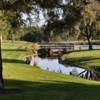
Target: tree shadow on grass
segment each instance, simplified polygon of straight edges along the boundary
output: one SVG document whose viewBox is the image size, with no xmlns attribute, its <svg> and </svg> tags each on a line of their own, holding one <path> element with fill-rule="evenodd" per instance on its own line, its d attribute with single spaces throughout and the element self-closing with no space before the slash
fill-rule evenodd
<svg viewBox="0 0 100 100">
<path fill-rule="evenodd" d="M 14 59 L 8 59 L 4 58 L 3 61 L 5 63 L 15 63 L 24 64 L 26 63 L 22 60 Z"/>
<path fill-rule="evenodd" d="M 22 91 L 19 93 L 21 96 L 21 97 L 16 99 L 17 96 L 15 95 L 13 95 L 13 98 L 11 94 L 9 95 L 9 99 L 5 97 L 5 99 L 3 97 L 2 100 L 28 100 L 28 99 L 31 100 L 99 100 L 100 98 L 100 85 L 96 85 L 90 84 L 92 85 L 77 83 L 71 82 L 59 81 L 55 81 L 57 80 L 53 81 L 49 80 L 45 81 L 45 80 L 42 82 L 34 82 L 28 81 L 12 80 L 5 80 L 5 85 L 8 87 L 13 87 L 17 88 Z M 0 98 L 1 100 L 1 96 Z M 23 98 L 25 99 L 22 99 Z"/>
<path fill-rule="evenodd" d="M 69 62 L 78 64 L 82 64 L 81 65 L 87 62 L 95 60 L 100 60 L 100 58 L 94 58 L 89 56 L 87 57 L 81 57 L 83 58 L 77 57 L 71 58 L 67 58 L 62 62 L 68 63 Z"/>
<path fill-rule="evenodd" d="M 7 51 L 5 52 L 10 51 L 20 51 L 18 52 L 22 51 L 20 52 L 25 51 L 27 50 L 23 49 L 2 49 L 2 51 Z"/>
<path fill-rule="evenodd" d="M 77 57 L 71 58 L 67 58 L 63 61 L 60 63 L 67 65 L 67 64 L 78 67 L 83 67 L 83 65 L 85 69 L 85 67 L 91 69 L 91 71 L 93 67 L 93 70 L 98 70 L 96 71 L 100 70 L 100 68 L 98 68 L 98 66 L 97 65 L 93 66 L 90 67 L 92 68 L 88 67 L 87 63 L 90 63 L 94 61 L 95 60 L 100 60 L 99 56 L 98 58 L 94 58 L 89 56 L 87 57 L 81 57 L 83 58 Z M 98 69 L 96 69 L 97 67 Z"/>
</svg>

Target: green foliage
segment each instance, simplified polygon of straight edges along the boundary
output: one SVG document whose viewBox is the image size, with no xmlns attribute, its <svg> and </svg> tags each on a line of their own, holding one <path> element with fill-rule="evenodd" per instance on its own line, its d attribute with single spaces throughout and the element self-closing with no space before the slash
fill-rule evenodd
<svg viewBox="0 0 100 100">
<path fill-rule="evenodd" d="M 4 35 L 5 33 L 5 36 L 8 32 L 10 28 L 10 25 L 6 19 L 3 15 L 3 13 L 4 12 L 0 11 L 0 34 Z"/>
<path fill-rule="evenodd" d="M 45 34 L 43 34 L 43 31 L 44 29 L 40 27 L 25 27 L 27 28 L 22 28 L 23 31 L 21 35 L 20 36 L 20 40 L 28 41 L 33 42 L 42 42 L 43 40 L 43 38 Z"/>
<path fill-rule="evenodd" d="M 80 23 L 83 25 L 81 19 L 83 20 L 85 18 L 82 16 L 82 12 L 84 9 L 88 9 L 85 7 L 91 4 L 91 2 L 95 3 L 97 1 L 90 1 L 88 2 L 84 0 L 69 0 L 68 3 L 64 4 L 63 5 L 62 0 L 47 0 L 49 1 L 41 0 L 3 0 L 3 2 L 0 2 L 0 8 L 3 13 L 4 13 L 4 17 L 5 17 L 7 21 L 10 26 L 10 32 L 6 32 L 8 33 L 10 38 L 13 38 L 13 34 L 17 33 L 17 32 L 20 27 L 20 26 L 24 26 L 22 25 L 27 23 L 24 22 L 26 21 L 22 19 L 22 13 L 28 15 L 28 18 L 26 19 L 30 19 L 30 12 L 31 14 L 33 9 L 38 15 L 39 13 L 39 11 L 42 10 L 45 18 L 46 18 L 47 23 L 45 27 L 46 28 L 44 32 L 44 34 L 42 34 L 38 32 L 34 32 L 37 34 L 33 34 L 33 32 L 30 32 L 26 33 L 27 35 L 23 38 L 31 38 L 30 40 L 32 41 L 35 40 L 35 41 L 39 40 L 39 41 L 43 39 L 47 41 L 51 40 L 54 36 L 62 34 L 63 31 L 68 31 L 65 33 L 70 33 L 74 32 L 79 34 L 81 29 L 75 27 Z M 96 16 L 97 16 L 99 20 L 99 13 L 98 15 L 99 10 L 96 10 L 100 8 L 96 7 L 95 8 L 96 11 L 92 11 L 90 8 L 89 12 L 93 15 L 91 16 L 94 16 L 94 12 L 96 12 Z M 98 26 L 95 27 L 97 30 L 97 28 L 99 29 L 100 24 L 94 23 Z M 90 29 L 95 29 L 94 28 L 95 25 L 94 24 L 92 28 L 90 26 Z M 59 13 L 57 13 L 62 11 L 63 12 L 62 15 Z M 91 18 L 93 21 L 93 17 L 89 16 L 88 18 Z M 63 16 L 62 17 L 62 19 L 59 19 L 59 16 Z M 85 26 L 81 26 L 83 27 L 81 28 L 85 29 Z M 41 36 L 41 39 L 37 37 Z M 35 37 L 33 40 L 31 37 Z M 88 22 L 87 19 L 86 22 Z M 75 28 L 75 30 L 72 29 Z M 37 35 L 36 38 L 35 35 L 36 35 Z M 30 21 L 32 21 L 31 19 Z M 30 37 L 28 37 L 29 35 Z M 99 31 L 98 32 L 99 34 Z"/>
</svg>

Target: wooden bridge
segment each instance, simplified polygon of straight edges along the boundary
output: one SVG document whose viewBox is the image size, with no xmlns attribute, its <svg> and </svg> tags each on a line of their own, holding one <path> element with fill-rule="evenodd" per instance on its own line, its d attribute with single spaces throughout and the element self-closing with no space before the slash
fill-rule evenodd
<svg viewBox="0 0 100 100">
<path fill-rule="evenodd" d="M 49 49 L 57 49 L 62 51 L 63 50 L 71 51 L 74 50 L 74 44 L 67 44 L 61 43 L 63 44 L 59 43 L 50 43 L 48 44 L 40 44 L 41 49 L 42 48 Z"/>
<path fill-rule="evenodd" d="M 62 54 L 70 51 L 74 51 L 74 44 L 70 44 L 60 43 L 50 43 L 48 44 L 40 44 L 40 48 L 43 50 L 44 49 L 49 56 L 53 55 L 54 56 L 58 56 Z"/>
</svg>

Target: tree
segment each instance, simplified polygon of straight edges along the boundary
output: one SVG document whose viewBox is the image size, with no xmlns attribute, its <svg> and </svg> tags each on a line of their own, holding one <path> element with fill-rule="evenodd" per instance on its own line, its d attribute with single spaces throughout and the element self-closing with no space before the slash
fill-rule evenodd
<svg viewBox="0 0 100 100">
<path fill-rule="evenodd" d="M 1 10 L 0 15 L 0 87 L 3 87 L 4 84 L 2 70 L 3 70 L 2 59 L 1 45 L 2 41 L 2 35 L 5 34 L 7 33 L 5 32 L 8 32 L 10 28 L 10 25 L 6 19 L 5 17 L 4 19 L 3 12 Z"/>
<path fill-rule="evenodd" d="M 19 16 L 17 16 L 15 15 L 17 15 L 17 12 L 20 16 L 20 12 L 23 10 L 25 10 L 21 8 L 24 6 L 20 6 L 23 5 L 23 3 L 25 8 L 26 2 L 24 2 L 24 0 L 21 1 L 23 2 L 19 2 L 19 0 L 12 0 L 14 1 L 10 0 L 1 0 L 0 3 L 0 11 L 2 14 L 2 16 L 0 16 L 0 21 L 2 21 L 1 24 L 3 23 L 7 24 L 7 22 L 10 26 L 14 26 L 15 27 L 19 21 L 18 20 Z M 4 86 L 3 75 L 2 70 L 3 72 L 2 59 L 1 44 L 2 40 L 2 36 L 0 36 L 0 88 L 3 88 Z M 0 33 L 4 31 L 5 30 L 7 30 L 3 28 L 6 27 L 4 25 L 0 27 L 1 29 L 0 28 Z M 16 16 L 16 17 L 17 18 L 12 21 L 12 17 L 13 18 Z M 19 10 L 19 5 L 20 7 L 20 8 Z M 26 10 L 26 8 L 24 9 Z"/>
<path fill-rule="evenodd" d="M 97 18 L 97 12 L 98 12 L 97 8 L 95 8 L 94 4 L 95 2 L 94 1 L 92 2 L 86 6 L 85 7 L 81 13 L 82 17 L 78 25 L 79 26 L 79 30 L 80 34 L 81 35 L 86 38 L 87 42 L 88 40 L 89 50 L 92 50 L 92 48 L 93 50 L 91 41 L 95 36 L 96 38 L 96 36 L 98 32 L 99 31 L 100 31 L 99 27 L 100 29 L 100 23 Z"/>
<path fill-rule="evenodd" d="M 45 30 L 41 27 L 36 27 L 32 26 L 34 27 L 27 27 L 23 28 L 23 34 L 20 35 L 20 39 L 25 41 L 36 42 L 40 42 L 44 41 L 43 37 L 44 37 L 43 31 Z"/>
<path fill-rule="evenodd" d="M 0 24 L 4 23 L 7 24 L 8 23 L 9 24 L 11 29 L 12 29 L 16 28 L 19 23 L 20 26 L 21 20 L 21 12 L 27 12 L 31 10 L 32 8 L 32 4 L 31 0 L 26 1 L 28 0 L 20 0 L 22 1 L 18 0 L 1 0 L 0 3 L 0 12 L 2 12 L 2 16 L 0 16 L 0 21 L 2 21 Z M 1 45 L 1 35 L 0 37 L 0 88 L 3 88 L 4 86 L 3 75 L 2 70 L 3 72 L 2 60 Z M 4 30 L 4 25 L 0 27 L 1 29 L 0 28 L 0 33 L 4 31 L 5 29 Z"/>
<path fill-rule="evenodd" d="M 56 34 L 65 32 L 67 33 L 71 33 L 71 30 L 72 32 L 74 25 L 75 27 L 77 23 L 80 22 L 81 18 L 82 18 L 81 13 L 81 12 L 84 8 L 89 2 L 87 2 L 84 0 L 68 0 L 65 4 L 61 4 L 57 6 L 56 5 L 56 9 L 58 13 L 55 13 L 55 9 L 51 11 L 47 12 L 50 14 L 48 14 L 49 18 L 47 19 L 49 19 L 46 26 L 45 32 L 46 34 L 47 32 L 48 38 L 50 38 L 51 34 L 48 34 L 49 33 L 56 33 Z M 61 12 L 62 10 L 62 14 L 59 13 L 59 11 Z M 58 17 L 61 16 L 61 18 Z"/>
<path fill-rule="evenodd" d="M 9 23 L 10 26 L 13 31 L 15 30 L 17 26 L 20 26 L 23 22 L 21 15 L 23 13 L 28 14 L 34 9 L 36 9 L 36 5 L 38 5 L 41 7 L 39 8 L 47 9 L 51 9 L 58 5 L 59 4 L 59 0 L 47 0 L 49 1 L 43 0 L 0 0 L 0 11 L 3 12 L 3 16 L 6 20 L 8 24 Z M 2 55 L 1 50 L 1 39 L 0 41 L 0 88 L 3 88 L 4 85 L 2 71 L 3 71 L 2 68 L 3 70 L 2 63 L 2 58 L 1 53 Z"/>
<path fill-rule="evenodd" d="M 62 33 L 62 31 L 67 31 L 68 33 L 68 31 L 73 34 L 74 33 L 76 34 L 77 32 L 77 40 L 80 35 L 83 36 L 88 42 L 90 51 L 92 48 L 93 50 L 92 46 L 91 41 L 95 36 L 96 38 L 97 33 L 99 33 L 100 31 L 100 8 L 99 10 L 100 3 L 98 1 L 94 0 L 69 0 L 66 5 L 61 6 L 62 11 L 63 10 L 62 18 L 60 21 L 58 17 L 54 17 L 58 15 L 52 14 L 51 14 L 50 18 L 53 19 L 49 21 L 47 25 L 46 31 L 49 31 L 50 34 L 50 31 L 54 31 L 53 32 L 58 34 L 58 32 Z"/>
</svg>

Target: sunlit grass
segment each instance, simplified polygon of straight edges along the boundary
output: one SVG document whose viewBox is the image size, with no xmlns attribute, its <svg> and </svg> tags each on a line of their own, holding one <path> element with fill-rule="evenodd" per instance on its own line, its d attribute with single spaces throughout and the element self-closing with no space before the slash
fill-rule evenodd
<svg viewBox="0 0 100 100">
<path fill-rule="evenodd" d="M 62 57 L 63 59 L 63 63 L 70 64 L 76 66 L 83 67 L 89 69 L 93 69 L 100 68 L 100 50 L 93 50 L 91 51 L 80 51 L 74 52 L 67 54 L 66 54 Z"/>
</svg>

